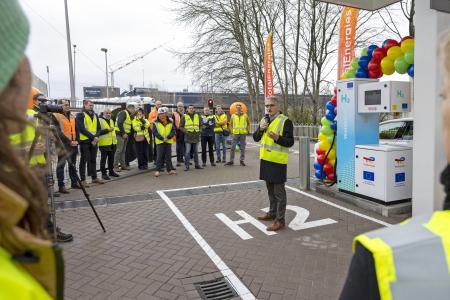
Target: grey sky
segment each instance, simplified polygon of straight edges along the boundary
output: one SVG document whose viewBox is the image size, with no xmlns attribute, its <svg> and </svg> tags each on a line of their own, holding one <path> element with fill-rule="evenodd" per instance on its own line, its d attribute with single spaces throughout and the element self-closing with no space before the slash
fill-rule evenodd
<svg viewBox="0 0 450 300">
<path fill-rule="evenodd" d="M 112 64 L 136 53 L 142 52 L 169 41 L 165 48 L 172 48 L 179 49 L 188 45 L 189 41 L 188 33 L 174 23 L 174 13 L 170 11 L 171 1 L 143 0 L 129 0 L 125 1 L 111 0 L 68 0 L 72 44 L 77 44 L 76 67 L 76 89 L 77 97 L 82 97 L 82 86 L 105 85 L 105 64 L 104 53 L 99 50 L 103 47 L 108 48 L 108 62 Z M 58 97 L 70 95 L 67 50 L 65 34 L 64 1 L 46 0 L 33 1 L 29 0 L 20 1 L 31 23 L 31 35 L 26 53 L 30 59 L 33 70 L 42 79 L 47 80 L 46 66 L 50 66 L 51 97 Z M 146 86 L 155 86 L 169 90 L 181 90 L 191 85 L 191 76 L 180 71 L 176 71 L 179 61 L 166 50 L 160 48 L 139 61 L 115 73 L 115 85 L 127 90 L 130 83 L 136 86 L 142 86 L 143 78 L 142 69 Z"/>
</svg>

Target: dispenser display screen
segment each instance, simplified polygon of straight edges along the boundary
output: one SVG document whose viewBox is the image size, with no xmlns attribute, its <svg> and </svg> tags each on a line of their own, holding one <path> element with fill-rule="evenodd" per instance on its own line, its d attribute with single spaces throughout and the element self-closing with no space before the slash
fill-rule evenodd
<svg viewBox="0 0 450 300">
<path fill-rule="evenodd" d="M 371 90 L 365 91 L 365 97 L 364 101 L 365 105 L 369 106 L 374 105 L 381 105 L 381 90 L 379 89 L 377 90 Z"/>
</svg>

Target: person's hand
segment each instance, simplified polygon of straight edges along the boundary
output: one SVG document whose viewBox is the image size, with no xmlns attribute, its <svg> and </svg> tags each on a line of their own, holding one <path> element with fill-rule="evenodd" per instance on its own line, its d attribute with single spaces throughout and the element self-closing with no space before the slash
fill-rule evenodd
<svg viewBox="0 0 450 300">
<path fill-rule="evenodd" d="M 168 142 L 167 138 L 164 138 L 163 142 L 164 140 L 164 143 L 166 143 Z"/>
<path fill-rule="evenodd" d="M 268 136 L 274 140 L 275 141 L 277 141 L 279 138 L 279 134 L 278 134 L 274 132 L 270 131 L 269 133 L 268 131 Z"/>
<path fill-rule="evenodd" d="M 73 147 L 78 146 L 78 141 L 71 141 L 71 146 Z"/>
<path fill-rule="evenodd" d="M 108 129 L 109 131 L 110 132 L 114 131 L 114 128 L 110 128 Z"/>
<path fill-rule="evenodd" d="M 264 130 L 268 128 L 268 124 L 266 119 L 265 118 L 261 119 L 261 120 L 259 124 L 260 130 Z"/>
<path fill-rule="evenodd" d="M 91 144 L 95 146 L 98 142 L 99 138 L 98 140 L 98 137 L 95 137 L 91 143 L 93 143 Z"/>
<path fill-rule="evenodd" d="M 128 137 L 128 134 L 125 133 L 122 137 L 125 139 L 129 138 Z"/>
<path fill-rule="evenodd" d="M 43 143 L 36 143 L 34 148 L 34 152 L 33 153 L 37 155 L 42 154 L 45 152 L 45 147 Z"/>
</svg>

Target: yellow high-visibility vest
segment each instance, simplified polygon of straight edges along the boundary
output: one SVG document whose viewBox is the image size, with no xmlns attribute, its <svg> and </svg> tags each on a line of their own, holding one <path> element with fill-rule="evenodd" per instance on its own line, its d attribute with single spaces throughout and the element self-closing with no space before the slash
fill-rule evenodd
<svg viewBox="0 0 450 300">
<path fill-rule="evenodd" d="M 95 136 L 97 133 L 97 126 L 98 120 L 96 115 L 94 114 L 92 119 L 87 112 L 84 112 L 84 123 L 85 129 L 93 135 Z M 80 132 L 80 141 L 86 140 L 90 139 L 88 137 Z"/>
<path fill-rule="evenodd" d="M 20 133 L 10 135 L 10 141 L 12 145 L 20 147 L 27 149 L 31 146 L 35 138 L 36 133 L 36 129 L 38 125 L 38 119 L 36 118 L 37 112 L 31 109 L 27 109 L 26 113 L 27 117 L 34 125 L 27 125 L 24 130 Z M 32 154 L 29 162 L 28 162 L 30 166 L 46 165 L 46 159 L 44 153 L 40 154 L 35 154 L 37 155 Z M 42 142 L 41 136 L 38 140 Z"/>
<path fill-rule="evenodd" d="M 260 159 L 276 163 L 283 164 L 288 164 L 288 155 L 289 151 L 288 147 L 284 147 L 275 143 L 273 139 L 269 137 L 268 132 L 274 132 L 282 136 L 284 125 L 288 118 L 282 114 L 280 114 L 271 122 L 266 130 L 263 135 L 260 142 L 261 143 L 260 152 Z"/>
<path fill-rule="evenodd" d="M 183 115 L 185 122 L 184 126 L 187 132 L 199 132 L 200 130 L 200 123 L 198 114 L 194 114 L 194 120 L 192 120 L 190 116 L 187 113 Z"/>
<path fill-rule="evenodd" d="M 131 131 L 132 125 L 132 121 L 129 112 L 126 110 L 124 110 L 126 117 L 123 123 L 124 132 L 127 134 L 129 134 Z M 116 124 L 116 131 L 120 131 L 119 130 L 117 123 Z"/>
<path fill-rule="evenodd" d="M 170 133 L 172 129 L 173 124 L 170 122 L 169 122 L 165 125 L 158 121 L 154 124 L 156 124 L 156 128 L 158 132 L 162 137 L 167 138 L 167 137 Z M 161 144 L 165 141 L 158 139 L 155 135 L 155 143 L 157 144 Z M 169 144 L 173 144 L 174 140 L 171 138 L 172 139 L 168 139 L 167 142 Z"/>
<path fill-rule="evenodd" d="M 143 118 L 141 119 L 135 118 L 132 120 L 133 130 L 135 131 L 135 135 L 138 136 L 144 136 L 148 143 L 150 143 L 150 137 L 148 129 L 150 127 L 150 123 L 147 119 Z M 145 121 L 144 122 L 144 129 L 142 129 L 142 125 L 141 120 Z"/>
<path fill-rule="evenodd" d="M 381 300 L 437 299 L 448 299 L 450 294 L 450 211 L 437 211 L 431 215 L 419 216 L 392 227 L 379 229 L 356 237 L 354 241 L 354 249 L 358 243 L 371 252 L 374 260 L 376 274 L 379 292 Z"/>
<path fill-rule="evenodd" d="M 248 126 L 247 120 L 248 118 L 246 114 L 244 113 L 240 114 L 242 115 L 234 114 L 231 118 L 232 130 L 232 134 L 247 134 L 248 132 L 247 126 Z"/>
<path fill-rule="evenodd" d="M 31 276 L 24 268 L 12 260 L 11 254 L 1 247 L 0 248 L 0 299 L 9 299 L 32 300 L 51 300 L 52 298 L 36 279 Z"/>
<path fill-rule="evenodd" d="M 214 116 L 216 121 L 216 128 L 215 126 L 214 131 L 215 133 L 219 133 L 223 132 L 223 130 L 227 128 L 226 121 L 227 123 L 227 116 L 224 112 L 223 114 Z M 225 122 L 225 124 L 223 125 L 218 125 L 219 122 Z"/>
<path fill-rule="evenodd" d="M 99 136 L 99 140 L 98 144 L 100 147 L 107 146 L 116 145 L 117 143 L 117 139 L 115 130 L 114 130 L 112 131 L 107 133 Z M 100 118 L 100 122 L 101 128 L 102 130 L 107 129 L 113 128 L 115 129 L 115 124 L 113 120 L 112 119 L 108 120 L 108 121 L 102 118 Z"/>
</svg>

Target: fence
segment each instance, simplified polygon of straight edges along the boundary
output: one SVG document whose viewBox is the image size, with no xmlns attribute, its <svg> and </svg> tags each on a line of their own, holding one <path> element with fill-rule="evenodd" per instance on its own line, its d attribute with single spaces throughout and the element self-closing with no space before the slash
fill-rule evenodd
<svg viewBox="0 0 450 300">
<path fill-rule="evenodd" d="M 320 131 L 320 126 L 311 124 L 309 125 L 299 124 L 301 125 L 294 125 L 294 137 L 306 136 L 310 138 L 312 140 L 317 140 L 318 135 Z M 251 127 L 251 132 L 254 132 L 259 124 L 251 124 L 250 129 Z"/>
</svg>

